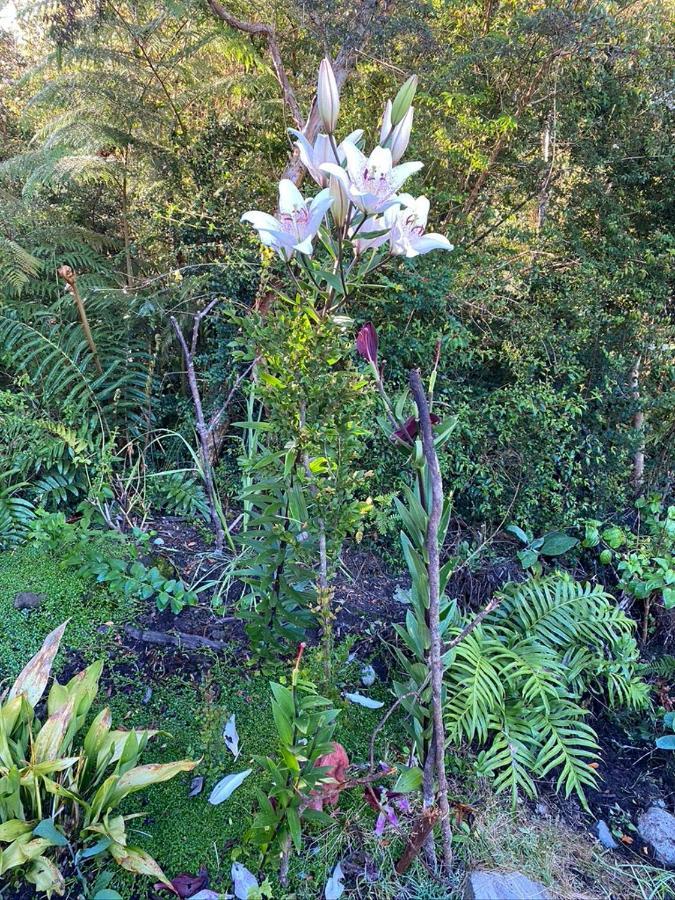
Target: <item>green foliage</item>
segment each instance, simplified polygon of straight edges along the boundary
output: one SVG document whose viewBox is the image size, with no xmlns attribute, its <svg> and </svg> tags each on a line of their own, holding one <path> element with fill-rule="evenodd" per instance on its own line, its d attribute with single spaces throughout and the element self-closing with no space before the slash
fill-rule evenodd
<svg viewBox="0 0 675 900">
<path fill-rule="evenodd" d="M 23 669 L 0 708 L 3 773 L 1 779 L 0 840 L 3 844 L 0 867 L 9 880 L 31 882 L 39 892 L 64 894 L 66 881 L 59 867 L 63 847 L 69 848 L 86 895 L 88 891 L 81 867 L 88 860 L 107 855 L 128 871 L 167 880 L 158 864 L 146 852 L 127 844 L 126 819 L 117 809 L 127 796 L 195 767 L 190 760 L 159 765 L 139 766 L 139 759 L 155 730 L 124 731 L 112 730 L 110 709 L 105 708 L 95 716 L 85 731 L 88 715 L 97 694 L 103 662 L 94 663 L 62 685 L 54 681 L 48 695 L 44 721 L 38 720 L 35 709 L 45 690 L 65 625 L 48 635 L 40 652 Z M 51 801 L 54 796 L 59 802 L 55 808 Z M 46 815 L 50 808 L 56 812 Z"/>
<path fill-rule="evenodd" d="M 356 497 L 366 481 L 366 474 L 356 466 L 362 446 L 364 405 L 362 390 L 364 382 L 351 362 L 352 343 L 343 323 L 320 315 L 313 299 L 279 297 L 274 313 L 265 317 L 253 314 L 239 322 L 247 334 L 246 348 L 254 347 L 261 358 L 255 398 L 251 397 L 248 421 L 239 424 L 246 429 L 245 453 L 241 460 L 244 479 L 240 496 L 245 512 L 245 527 L 240 539 L 247 552 L 236 573 L 250 589 L 242 599 L 244 614 L 249 620 L 248 632 L 259 651 L 272 652 L 281 637 L 286 643 L 301 640 L 317 601 L 316 572 L 323 552 L 328 577 L 332 576 L 344 539 L 358 530 L 363 512 L 369 507 Z M 255 419 L 255 408 L 266 409 L 266 421 Z M 322 613 L 324 632 L 331 612 Z M 253 352 L 247 348 L 242 354 L 248 360 Z"/>
<path fill-rule="evenodd" d="M 29 539 L 37 545 L 53 551 L 59 549 L 64 555 L 62 566 L 74 569 L 81 576 L 94 577 L 97 583 L 106 585 L 115 595 L 131 600 L 146 600 L 154 598 L 157 608 L 162 611 L 168 608 L 176 615 L 186 607 L 198 603 L 198 594 L 179 578 L 173 577 L 167 578 L 156 565 L 148 566 L 140 557 L 142 548 L 147 549 L 152 536 L 137 529 L 132 534 L 133 541 L 124 543 L 125 556 L 118 556 L 113 553 L 110 539 L 107 543 L 98 540 L 104 533 L 91 528 L 89 520 L 86 516 L 73 523 L 66 522 L 64 513 L 49 514 L 39 510 L 30 528 Z M 118 543 L 122 535 L 117 535 Z"/>
<path fill-rule="evenodd" d="M 34 515 L 34 508 L 32 502 L 16 495 L 25 484 L 21 483 L 0 488 L 0 550 L 6 550 L 20 544 L 25 538 Z"/>
<path fill-rule="evenodd" d="M 396 498 L 395 504 L 402 527 L 401 538 L 402 550 L 411 577 L 410 608 L 406 613 L 405 625 L 395 624 L 395 629 L 403 643 L 403 648 L 396 648 L 397 660 L 406 677 L 405 681 L 393 681 L 393 688 L 403 707 L 410 714 L 411 731 L 416 757 L 422 762 L 426 759 L 432 736 L 431 686 L 428 682 L 428 655 L 430 651 L 428 561 L 426 538 L 429 517 L 427 505 L 431 496 L 431 485 L 428 466 L 420 465 L 414 469 L 414 486 L 403 488 L 403 500 Z M 456 562 L 452 558 L 442 569 L 440 575 L 440 604 L 441 638 L 458 616 L 456 603 L 446 598 L 445 589 Z M 439 528 L 439 543 L 443 542 L 448 528 L 451 509 L 450 501 L 446 496 Z M 415 456 L 420 463 L 422 458 L 418 440 Z"/>
<path fill-rule="evenodd" d="M 257 759 L 270 781 L 256 791 L 259 807 L 248 835 L 249 839 L 261 849 L 264 860 L 278 852 L 288 853 L 292 844 L 297 853 L 302 849 L 302 829 L 308 824 L 330 824 L 330 817 L 319 808 L 313 808 L 312 797 L 322 797 L 322 784 L 326 782 L 327 768 L 317 762 L 334 749 L 332 739 L 339 710 L 333 708 L 330 702 L 318 694 L 314 684 L 300 677 L 299 667 L 302 651 L 300 651 L 290 681 L 290 687 L 272 682 L 272 712 L 278 735 L 278 753 L 276 757 L 266 756 Z"/>
<path fill-rule="evenodd" d="M 667 610 L 675 606 L 675 505 L 666 507 L 658 494 L 647 498 L 643 497 L 635 503 L 639 518 L 634 529 L 613 525 L 604 526 L 600 520 L 588 520 L 582 524 L 584 528 L 583 546 L 597 550 L 602 565 L 615 564 L 620 576 L 619 586 L 628 595 L 639 600 L 648 600 L 653 594 L 660 598 Z"/>
<path fill-rule="evenodd" d="M 534 538 L 532 534 L 524 531 L 516 525 L 508 525 L 505 530 L 513 535 L 524 545 L 524 549 L 518 551 L 517 556 L 525 570 L 530 569 L 537 575 L 542 575 L 542 567 L 539 557 L 556 557 L 566 554 L 579 543 L 578 539 L 560 531 L 550 532 L 539 538 Z"/>
<path fill-rule="evenodd" d="M 494 778 L 497 789 L 510 791 L 515 801 L 519 789 L 531 796 L 536 796 L 535 779 L 555 772 L 557 788 L 568 796 L 574 791 L 587 806 L 584 788 L 596 784 L 595 764 L 599 750 L 595 733 L 585 719 L 589 711 L 582 705 L 589 695 L 606 698 L 613 707 L 643 708 L 648 702 L 648 687 L 639 677 L 637 644 L 632 636 L 633 624 L 601 588 L 581 585 L 559 573 L 545 578 L 507 586 L 498 609 L 451 652 L 446 671 L 446 721 L 451 741 L 476 740 L 487 748 L 479 755 L 479 771 Z"/>
<path fill-rule="evenodd" d="M 204 488 L 194 476 L 186 472 L 178 471 L 160 472 L 150 483 L 149 498 L 155 507 L 184 517 L 191 518 L 200 517 L 208 522 L 209 514 Z"/>
</svg>

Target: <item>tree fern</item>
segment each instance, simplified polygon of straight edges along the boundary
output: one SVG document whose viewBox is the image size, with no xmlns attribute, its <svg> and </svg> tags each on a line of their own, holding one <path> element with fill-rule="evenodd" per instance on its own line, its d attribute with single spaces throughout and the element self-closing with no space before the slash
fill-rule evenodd
<svg viewBox="0 0 675 900">
<path fill-rule="evenodd" d="M 495 663 L 494 654 L 501 649 L 500 644 L 491 639 L 489 635 L 478 629 L 462 642 L 449 662 L 447 672 L 448 698 L 445 709 L 448 734 L 453 740 L 460 740 L 463 735 L 470 741 L 475 737 L 481 742 L 486 741 L 490 719 L 504 707 L 504 687 L 499 665 Z"/>
</svg>

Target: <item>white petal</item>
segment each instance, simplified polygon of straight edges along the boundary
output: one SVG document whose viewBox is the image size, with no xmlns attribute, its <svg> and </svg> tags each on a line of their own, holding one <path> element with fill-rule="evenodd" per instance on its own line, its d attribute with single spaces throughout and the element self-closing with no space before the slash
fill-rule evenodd
<svg viewBox="0 0 675 900">
<path fill-rule="evenodd" d="M 412 205 L 413 207 L 417 225 L 422 227 L 426 226 L 430 207 L 430 201 L 426 196 L 422 195 L 415 200 L 414 200 Z"/>
<path fill-rule="evenodd" d="M 318 171 L 321 164 L 327 162 L 333 162 L 335 159 L 328 135 L 320 134 L 316 138 L 313 150 L 313 163 Z"/>
<path fill-rule="evenodd" d="M 241 216 L 241 222 L 248 222 L 258 229 L 272 230 L 277 230 L 281 227 L 279 221 L 274 217 L 268 213 L 253 210 L 245 213 Z"/>
<path fill-rule="evenodd" d="M 310 217 L 307 226 L 307 234 L 314 235 L 319 228 L 327 210 L 333 205 L 333 200 L 328 187 L 313 199 L 310 209 Z"/>
<path fill-rule="evenodd" d="M 357 145 L 363 136 L 365 130 L 361 129 L 356 129 L 345 137 L 338 147 L 338 154 L 342 159 L 344 156 L 344 151 L 343 146 L 345 143 L 349 143 Z"/>
<path fill-rule="evenodd" d="M 322 163 L 319 168 L 323 172 L 335 176 L 345 188 L 347 191 L 350 184 L 348 173 L 340 166 L 334 163 Z"/>
<path fill-rule="evenodd" d="M 392 167 L 392 160 L 391 151 L 387 148 L 378 146 L 373 149 L 368 160 L 368 168 L 372 168 L 381 173 L 387 173 L 391 171 Z"/>
<path fill-rule="evenodd" d="M 393 168 L 390 177 L 390 183 L 396 191 L 408 177 L 417 172 L 423 167 L 423 163 L 419 162 L 410 162 L 399 165 Z"/>
<path fill-rule="evenodd" d="M 436 233 L 431 233 L 417 237 L 410 238 L 410 244 L 418 254 L 424 254 L 436 249 L 448 250 L 449 251 L 453 250 L 454 248 L 447 238 L 440 234 Z"/>
<path fill-rule="evenodd" d="M 331 197 L 329 189 L 325 188 L 316 195 L 312 200 L 309 207 L 310 213 L 314 213 L 316 210 L 320 210 L 322 215 L 323 215 L 333 202 L 333 198 Z"/>
<path fill-rule="evenodd" d="M 290 179 L 282 179 L 279 183 L 279 211 L 286 214 L 291 214 L 295 210 L 300 209 L 306 206 L 304 199 L 297 187 Z"/>
<path fill-rule="evenodd" d="M 344 142 L 343 147 L 348 172 L 351 178 L 355 179 L 362 175 L 368 163 L 367 159 L 355 145 L 350 142 Z"/>
<path fill-rule="evenodd" d="M 294 129 L 289 129 L 287 130 L 297 138 L 296 146 L 298 147 L 300 158 L 304 166 L 305 166 L 310 172 L 313 166 L 313 147 L 302 133 Z"/>
<path fill-rule="evenodd" d="M 304 254 L 311 256 L 313 251 L 313 247 L 312 243 L 314 235 L 312 234 L 305 239 L 301 242 L 295 244 L 293 249 Z"/>
</svg>

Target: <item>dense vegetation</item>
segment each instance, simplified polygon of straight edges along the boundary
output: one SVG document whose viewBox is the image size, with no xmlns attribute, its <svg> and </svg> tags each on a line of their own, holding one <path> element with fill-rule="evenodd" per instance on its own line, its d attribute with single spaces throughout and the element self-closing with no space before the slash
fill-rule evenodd
<svg viewBox="0 0 675 900">
<path fill-rule="evenodd" d="M 0 615 L 0 675 L 11 687 L 0 708 L 0 890 L 2 896 L 145 897 L 162 888 L 184 897 L 431 897 L 462 896 L 464 876 L 475 864 L 524 870 L 563 895 L 669 897 L 674 884 L 657 849 L 636 828 L 637 796 L 613 784 L 600 792 L 609 755 L 630 746 L 626 773 L 642 762 L 652 798 L 672 808 L 675 608 L 675 321 L 672 302 L 672 11 L 663 3 L 471 2 L 353 0 L 265 5 L 214 0 L 20 1 L 4 10 L 0 0 Z M 620 846 L 601 860 L 583 829 L 605 818 Z M 533 812 L 541 795 L 561 811 L 558 832 Z M 529 837 L 509 845 L 509 828 Z"/>
</svg>

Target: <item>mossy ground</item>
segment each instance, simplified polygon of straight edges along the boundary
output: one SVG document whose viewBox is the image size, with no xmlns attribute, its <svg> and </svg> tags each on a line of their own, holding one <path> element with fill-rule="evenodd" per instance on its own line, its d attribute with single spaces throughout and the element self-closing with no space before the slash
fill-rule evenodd
<svg viewBox="0 0 675 900">
<path fill-rule="evenodd" d="M 56 673 L 70 651 L 77 651 L 89 658 L 101 654 L 108 641 L 106 635 L 97 630 L 106 622 L 119 623 L 133 616 L 133 603 L 112 596 L 89 578 L 79 576 L 70 568 L 65 568 L 58 557 L 34 547 L 24 547 L 14 551 L 0 554 L 0 618 L 2 633 L 0 644 L 0 679 L 5 680 L 17 674 L 41 645 L 46 635 L 65 620 L 69 622 L 62 644 L 63 650 L 55 664 Z M 40 608 L 33 610 L 18 610 L 13 607 L 17 592 L 32 592 L 44 596 Z"/>
</svg>

